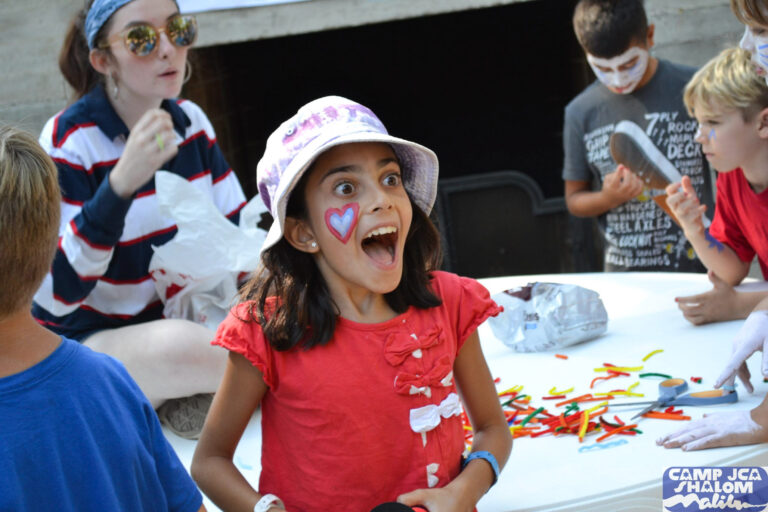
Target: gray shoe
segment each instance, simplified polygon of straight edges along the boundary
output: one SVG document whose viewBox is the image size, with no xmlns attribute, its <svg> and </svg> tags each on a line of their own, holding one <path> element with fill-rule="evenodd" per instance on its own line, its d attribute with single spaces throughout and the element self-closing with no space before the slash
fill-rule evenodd
<svg viewBox="0 0 768 512">
<path fill-rule="evenodd" d="M 156 412 L 162 424 L 175 434 L 183 438 L 193 440 L 198 439 L 202 430 L 205 419 L 213 399 L 213 393 L 205 393 L 191 396 L 173 399 L 168 400 L 159 407 Z"/>
</svg>

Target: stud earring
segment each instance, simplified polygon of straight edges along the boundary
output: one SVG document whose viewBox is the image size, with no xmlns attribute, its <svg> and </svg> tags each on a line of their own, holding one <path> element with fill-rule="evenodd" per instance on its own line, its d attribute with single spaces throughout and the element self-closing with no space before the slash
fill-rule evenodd
<svg viewBox="0 0 768 512">
<path fill-rule="evenodd" d="M 313 249 L 317 248 L 317 243 L 316 241 L 312 241 L 310 245 Z"/>
</svg>

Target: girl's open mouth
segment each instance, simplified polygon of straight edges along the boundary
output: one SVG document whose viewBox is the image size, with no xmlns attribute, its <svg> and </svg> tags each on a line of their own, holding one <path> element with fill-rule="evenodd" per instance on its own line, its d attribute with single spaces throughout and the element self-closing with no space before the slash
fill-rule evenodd
<svg viewBox="0 0 768 512">
<path fill-rule="evenodd" d="M 371 231 L 362 241 L 362 248 L 365 253 L 378 264 L 386 266 L 391 265 L 395 260 L 395 250 L 398 239 L 397 227 L 392 226 L 378 228 Z"/>
</svg>

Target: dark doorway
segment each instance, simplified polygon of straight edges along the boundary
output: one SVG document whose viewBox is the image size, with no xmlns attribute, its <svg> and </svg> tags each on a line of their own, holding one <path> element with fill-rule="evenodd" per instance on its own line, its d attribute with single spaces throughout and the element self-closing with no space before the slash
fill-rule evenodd
<svg viewBox="0 0 768 512">
<path fill-rule="evenodd" d="M 249 197 L 255 194 L 255 169 L 269 133 L 307 101 L 329 94 L 343 95 L 367 106 L 377 113 L 392 134 L 425 144 L 437 153 L 441 163 L 441 177 L 453 177 L 511 168 L 533 177 L 546 198 L 562 196 L 562 108 L 592 79 L 570 25 L 575 0 L 536 0 L 501 6 L 286 37 L 196 49 L 193 76 L 185 88 L 185 96 L 200 104 L 210 117 L 227 158 L 240 177 Z"/>
</svg>

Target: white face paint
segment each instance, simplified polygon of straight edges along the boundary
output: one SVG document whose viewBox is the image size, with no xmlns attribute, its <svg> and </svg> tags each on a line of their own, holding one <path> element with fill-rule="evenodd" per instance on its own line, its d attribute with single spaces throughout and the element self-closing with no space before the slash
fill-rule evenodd
<svg viewBox="0 0 768 512">
<path fill-rule="evenodd" d="M 634 46 L 620 55 L 606 60 L 587 53 L 587 59 L 593 71 L 598 79 L 613 92 L 621 94 L 628 94 L 634 91 L 646 72 L 649 60 L 648 50 Z M 627 64 L 634 60 L 634 64 L 627 68 Z"/>
<path fill-rule="evenodd" d="M 762 30 L 759 35 L 755 35 L 753 29 L 749 27 L 745 27 L 745 32 L 740 42 L 739 46 L 751 54 L 751 60 L 757 68 L 759 74 L 765 78 L 768 85 L 768 31 Z"/>
</svg>

